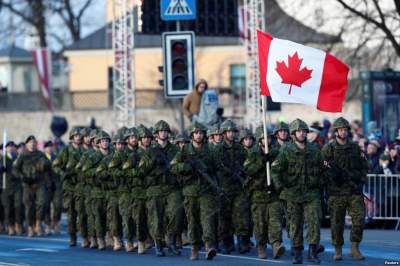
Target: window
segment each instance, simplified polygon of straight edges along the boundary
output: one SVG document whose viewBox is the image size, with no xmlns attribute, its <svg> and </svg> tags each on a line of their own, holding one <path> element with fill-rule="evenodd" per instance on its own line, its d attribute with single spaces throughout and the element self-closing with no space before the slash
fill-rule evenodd
<svg viewBox="0 0 400 266">
<path fill-rule="evenodd" d="M 233 91 L 237 93 L 245 89 L 246 85 L 246 65 L 244 64 L 233 64 L 231 65 L 230 66 L 230 86 Z"/>
</svg>

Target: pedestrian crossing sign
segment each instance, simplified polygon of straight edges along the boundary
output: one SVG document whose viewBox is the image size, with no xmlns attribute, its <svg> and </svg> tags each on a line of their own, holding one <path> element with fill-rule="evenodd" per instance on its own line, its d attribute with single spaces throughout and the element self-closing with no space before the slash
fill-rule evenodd
<svg viewBox="0 0 400 266">
<path fill-rule="evenodd" d="M 164 20 L 192 20 L 196 18 L 196 0 L 161 0 L 161 19 Z"/>
</svg>

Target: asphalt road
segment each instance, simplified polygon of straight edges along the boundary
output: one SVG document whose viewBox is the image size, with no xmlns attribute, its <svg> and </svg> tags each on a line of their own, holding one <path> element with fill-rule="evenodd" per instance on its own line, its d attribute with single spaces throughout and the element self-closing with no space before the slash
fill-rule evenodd
<svg viewBox="0 0 400 266">
<path fill-rule="evenodd" d="M 64 232 L 59 236 L 41 237 L 37 238 L 19 237 L 9 237 L 6 235 L 0 235 L 0 266 L 57 265 L 130 265 L 149 265 L 153 266 L 164 265 L 172 266 L 189 265 L 222 265 L 233 266 L 262 265 L 268 264 L 273 265 L 287 265 L 291 264 L 291 258 L 288 252 L 279 260 L 268 259 L 263 261 L 257 258 L 254 248 L 251 254 L 244 256 L 236 254 L 228 255 L 222 255 L 218 254 L 213 261 L 205 261 L 203 252 L 199 261 L 191 262 L 189 259 L 190 247 L 185 248 L 181 256 L 172 256 L 168 255 L 162 258 L 157 258 L 154 254 L 154 250 L 148 250 L 147 254 L 139 256 L 135 253 L 127 253 L 123 251 L 117 252 L 112 251 L 110 248 L 104 251 L 85 249 L 78 247 L 70 248 L 68 245 L 68 235 Z M 322 229 L 321 235 L 322 239 L 321 242 L 326 246 L 326 251 L 320 256 L 322 260 L 321 265 L 385 265 L 385 260 L 397 262 L 400 266 L 400 231 L 378 230 L 369 230 L 365 231 L 365 235 L 361 247 L 363 253 L 367 257 L 365 261 L 356 261 L 346 255 L 349 251 L 348 234 L 348 230 L 346 230 L 346 244 L 344 248 L 344 261 L 335 263 L 332 259 L 333 253 L 333 248 L 330 244 L 330 235 L 328 229 Z M 289 242 L 285 238 L 285 246 L 289 250 Z M 273 257 L 269 246 L 268 251 L 269 258 Z M 308 264 L 306 258 L 306 250 L 304 253 L 305 258 L 304 265 Z"/>
</svg>

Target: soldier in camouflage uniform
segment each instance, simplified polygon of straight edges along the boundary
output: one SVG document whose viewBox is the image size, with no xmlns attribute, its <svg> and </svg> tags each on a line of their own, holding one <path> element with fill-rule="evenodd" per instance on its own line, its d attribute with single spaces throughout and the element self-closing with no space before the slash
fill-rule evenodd
<svg viewBox="0 0 400 266">
<path fill-rule="evenodd" d="M 320 223 L 321 213 L 320 190 L 325 182 L 324 173 L 324 165 L 321 152 L 313 145 L 308 144 L 306 138 L 308 131 L 308 127 L 306 123 L 300 119 L 296 119 L 289 126 L 291 135 L 293 135 L 293 142 L 290 142 L 282 147 L 277 158 L 272 164 L 272 176 L 276 190 L 281 191 L 280 198 L 287 202 L 287 212 L 289 213 L 290 239 L 294 254 L 293 264 L 301 264 L 303 260 L 302 254 L 303 244 L 303 235 L 304 219 L 308 227 L 307 239 L 309 244 L 308 257 L 309 261 L 315 263 L 320 263 L 317 253 L 317 249 L 320 239 Z"/>
<path fill-rule="evenodd" d="M 88 239 L 90 239 L 90 248 L 98 249 L 98 247 L 96 234 L 95 229 L 95 222 L 94 213 L 92 209 L 93 204 L 92 203 L 92 198 L 90 197 L 91 191 L 91 186 L 86 179 L 82 172 L 82 167 L 90 157 L 97 149 L 97 144 L 95 140 L 99 131 L 100 130 L 94 129 L 90 130 L 89 128 L 84 128 L 81 132 L 83 136 L 82 155 L 78 163 L 75 168 L 80 175 L 82 179 L 83 187 L 85 193 L 84 198 L 84 205 L 87 217 L 87 225 Z M 85 135 L 90 132 L 88 136 Z"/>
<path fill-rule="evenodd" d="M 0 171 L 0 176 L 2 177 L 4 171 L 6 176 L 6 189 L 2 188 L 1 197 L 2 202 L 4 209 L 4 217 L 5 223 L 8 227 L 8 235 L 12 236 L 16 234 L 17 235 L 21 235 L 23 230 L 22 225 L 22 218 L 23 214 L 22 203 L 22 184 L 21 179 L 13 175 L 12 170 L 12 166 L 17 157 L 15 144 L 12 142 L 8 142 L 4 148 L 6 151 L 6 157 L 0 159 L 0 167 L 3 167 L 3 160 L 5 159 L 6 164 L 6 168 Z"/>
<path fill-rule="evenodd" d="M 105 189 L 107 200 L 106 199 L 107 209 L 107 222 L 109 235 L 113 237 L 113 250 L 118 251 L 122 249 L 121 234 L 122 236 L 122 225 L 121 216 L 119 210 L 119 186 L 118 181 L 112 173 L 114 168 L 122 167 L 122 161 L 117 165 L 113 164 L 118 161 L 114 158 L 121 156 L 125 151 L 125 143 L 124 128 L 117 131 L 118 133 L 113 137 L 114 153 L 111 153 L 104 158 L 100 164 L 97 170 L 98 176 L 99 179 L 104 180 L 103 183 Z"/>
<path fill-rule="evenodd" d="M 257 146 L 255 144 L 255 138 L 253 134 L 250 129 L 245 128 L 245 129 L 240 130 L 239 135 L 239 142 L 248 153 L 251 153 L 253 148 L 253 147 Z"/>
<path fill-rule="evenodd" d="M 174 141 L 176 146 L 180 149 L 182 149 L 184 145 L 188 144 L 189 142 L 190 144 L 190 141 L 188 137 L 184 134 L 179 134 L 175 137 Z"/>
<path fill-rule="evenodd" d="M 44 212 L 46 196 L 45 180 L 49 178 L 50 170 L 50 165 L 41 151 L 37 150 L 37 142 L 34 136 L 29 136 L 26 140 L 26 151 L 24 152 L 14 161 L 12 174 L 16 177 L 22 179 L 23 191 L 23 202 L 25 206 L 25 215 L 28 228 L 28 236 L 32 237 L 35 231 L 37 236 L 41 236 L 42 233 L 41 226 L 44 216 Z M 34 224 L 35 226 L 33 231 Z"/>
<path fill-rule="evenodd" d="M 256 129 L 257 144 L 248 156 L 244 164 L 244 171 L 247 176 L 245 183 L 245 188 L 249 191 L 251 200 L 251 207 L 252 219 L 254 223 L 254 230 L 257 243 L 258 256 L 262 259 L 266 259 L 267 255 L 265 251 L 266 244 L 269 243 L 273 248 L 273 258 L 276 259 L 283 255 L 285 251 L 282 241 L 282 231 L 283 207 L 278 194 L 272 185 L 268 187 L 267 183 L 266 164 L 268 162 L 272 163 L 275 159 L 278 153 L 272 151 L 271 140 L 271 136 L 268 136 L 269 153 L 267 155 L 264 150 L 265 144 L 265 140 L 262 126 Z"/>
<path fill-rule="evenodd" d="M 210 126 L 207 131 L 208 143 L 211 145 L 210 148 L 215 148 L 213 147 L 221 143 L 223 139 L 223 135 L 218 124 L 216 124 L 211 126 Z"/>
<path fill-rule="evenodd" d="M 63 204 L 65 209 L 67 209 L 68 225 L 68 230 L 70 237 L 70 246 L 76 246 L 77 235 L 77 209 L 75 189 L 76 187 L 78 176 L 79 175 L 75 168 L 79 161 L 82 154 L 81 145 L 81 137 L 80 132 L 78 128 L 73 128 L 70 133 L 70 138 L 71 144 L 64 148 L 61 152 L 53 162 L 53 171 L 61 177 L 62 186 L 63 190 Z M 84 229 L 81 232 L 83 238 L 87 237 Z M 87 243 L 83 243 L 84 241 L 81 243 L 87 245 Z"/>
<path fill-rule="evenodd" d="M 178 255 L 182 254 L 176 245 L 177 239 L 182 233 L 184 225 L 184 220 L 183 197 L 181 188 L 175 175 L 168 173 L 165 184 L 166 204 L 165 210 L 166 224 L 166 230 L 168 250 L 171 254 Z M 160 120 L 155 125 L 154 129 L 157 136 L 157 143 L 155 144 L 164 154 L 169 164 L 179 150 L 177 146 L 168 141 L 168 137 L 171 132 L 170 127 L 167 122 Z"/>
<path fill-rule="evenodd" d="M 188 223 L 188 232 L 190 241 L 192 245 L 191 260 L 197 260 L 200 247 L 202 240 L 205 244 L 206 250 L 206 259 L 211 260 L 216 254 L 215 243 L 216 245 L 216 223 L 217 195 L 220 191 L 216 177 L 213 175 L 216 171 L 215 157 L 208 145 L 204 143 L 204 139 L 206 130 L 202 124 L 196 122 L 189 127 L 188 131 L 192 139 L 191 143 L 184 146 L 182 150 L 177 153 L 171 164 L 171 173 L 178 177 L 178 181 L 183 187 L 184 203 L 184 207 Z"/>
<path fill-rule="evenodd" d="M 98 250 L 104 250 L 106 247 L 105 243 L 106 227 L 106 196 L 104 183 L 104 179 L 106 179 L 106 174 L 103 174 L 103 168 L 98 166 L 103 164 L 107 165 L 111 153 L 110 146 L 111 137 L 104 131 L 100 131 L 95 139 L 99 148 L 90 155 L 82 166 L 82 174 L 86 181 L 91 187 L 90 195 L 92 203 L 92 209 L 94 216 L 95 233 L 97 237 Z"/>
<path fill-rule="evenodd" d="M 329 196 L 328 203 L 330 213 L 332 242 L 335 248 L 334 260 L 342 260 L 342 247 L 344 243 L 343 236 L 346 212 L 347 210 L 352 219 L 352 223 L 350 235 L 351 247 L 349 255 L 359 260 L 363 260 L 364 258 L 359 249 L 359 245 L 362 239 L 365 214 L 365 208 L 362 193 L 362 186 L 366 181 L 366 177 L 368 166 L 364 155 L 357 144 L 351 141 L 348 136 L 350 128 L 349 122 L 345 119 L 341 117 L 334 121 L 333 128 L 336 133 L 336 137 L 334 141 L 324 146 L 322 152 L 325 161 L 329 168 L 328 169 L 330 179 L 327 185 L 327 191 Z"/>
<path fill-rule="evenodd" d="M 279 151 L 280 147 L 281 147 L 289 141 L 289 125 L 284 122 L 279 122 L 274 130 L 273 134 L 276 138 L 276 141 L 274 145 Z"/>
<path fill-rule="evenodd" d="M 166 202 L 165 200 L 168 175 L 169 162 L 167 157 L 160 145 L 154 145 L 146 149 L 143 153 L 140 159 L 136 175 L 142 179 L 146 188 L 146 195 L 147 199 L 146 204 L 147 218 L 150 235 L 154 240 L 157 256 L 165 256 L 162 245 L 162 241 L 164 238 L 166 232 L 165 223 L 165 212 Z M 154 129 L 153 134 L 154 136 Z"/>
<path fill-rule="evenodd" d="M 218 222 L 219 232 L 219 238 L 222 242 L 222 251 L 225 255 L 230 253 L 232 245 L 231 239 L 234 234 L 238 237 L 238 252 L 242 254 L 250 251 L 250 238 L 251 232 L 249 195 L 242 187 L 244 182 L 245 176 L 243 172 L 243 164 L 246 158 L 247 154 L 246 150 L 240 144 L 235 141 L 235 135 L 238 131 L 235 123 L 230 120 L 226 120 L 221 125 L 221 130 L 224 135 L 224 141 L 216 147 L 215 154 L 217 161 L 217 171 L 220 184 L 226 195 L 221 198 L 221 205 Z"/>
</svg>

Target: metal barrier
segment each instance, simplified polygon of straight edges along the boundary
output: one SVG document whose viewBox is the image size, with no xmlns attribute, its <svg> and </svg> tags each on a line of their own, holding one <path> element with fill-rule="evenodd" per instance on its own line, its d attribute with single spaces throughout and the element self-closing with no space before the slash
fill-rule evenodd
<svg viewBox="0 0 400 266">
<path fill-rule="evenodd" d="M 364 201 L 366 208 L 366 218 L 382 220 L 397 220 L 396 230 L 398 230 L 400 222 L 400 175 L 378 175 L 370 174 L 366 176 L 368 179 L 366 183 L 363 188 L 364 197 Z"/>
</svg>

